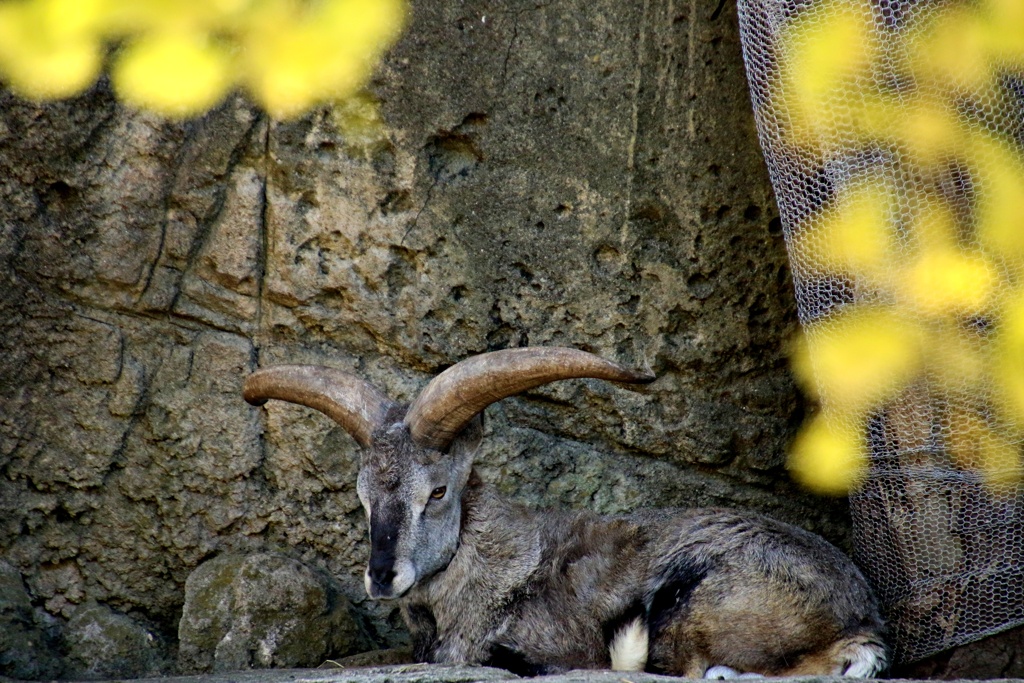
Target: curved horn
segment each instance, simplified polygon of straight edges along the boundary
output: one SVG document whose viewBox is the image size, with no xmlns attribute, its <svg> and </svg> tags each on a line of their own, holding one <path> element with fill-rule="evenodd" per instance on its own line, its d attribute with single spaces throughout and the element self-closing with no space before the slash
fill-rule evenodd
<svg viewBox="0 0 1024 683">
<path fill-rule="evenodd" d="M 258 370 L 245 379 L 243 393 L 245 400 L 252 405 L 261 405 L 271 398 L 303 405 L 319 411 L 336 421 L 364 447 L 369 446 L 374 429 L 380 425 L 392 403 L 384 394 L 371 384 L 351 374 L 335 369 L 319 366 L 283 365 Z"/>
<path fill-rule="evenodd" d="M 416 443 L 422 446 L 444 450 L 473 417 L 491 403 L 553 381 L 572 378 L 594 378 L 618 382 L 651 382 L 656 378 L 648 372 L 636 372 L 592 354 L 574 349 L 557 347 L 526 347 L 486 353 L 463 360 L 435 377 L 419 395 L 406 414 L 405 420 Z"/>
</svg>

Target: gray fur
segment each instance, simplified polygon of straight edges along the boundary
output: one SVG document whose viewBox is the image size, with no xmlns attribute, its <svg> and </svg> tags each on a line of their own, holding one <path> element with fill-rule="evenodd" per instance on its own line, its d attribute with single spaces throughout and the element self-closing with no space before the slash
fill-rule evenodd
<svg viewBox="0 0 1024 683">
<path fill-rule="evenodd" d="M 366 581 L 370 597 L 398 599 L 419 661 L 500 665 L 523 675 L 610 666 L 609 644 L 620 628 L 643 618 L 648 630 L 647 670 L 700 678 L 711 666 L 769 675 L 876 673 L 887 663 L 877 602 L 863 575 L 841 552 L 816 535 L 751 512 L 722 509 L 648 510 L 613 518 L 583 511 L 533 511 L 501 496 L 474 474 L 472 461 L 481 433 L 478 417 L 444 451 L 415 444 L 404 421 L 405 407 L 391 405 L 364 450 L 357 489 L 371 524 L 371 555 Z"/>
</svg>

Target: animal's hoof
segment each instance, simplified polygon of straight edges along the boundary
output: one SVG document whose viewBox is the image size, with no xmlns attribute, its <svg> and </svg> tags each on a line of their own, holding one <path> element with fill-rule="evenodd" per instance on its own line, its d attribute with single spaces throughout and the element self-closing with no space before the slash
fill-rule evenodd
<svg viewBox="0 0 1024 683">
<path fill-rule="evenodd" d="M 722 680 L 738 678 L 740 674 L 735 670 L 726 666 L 719 665 L 711 667 L 705 672 L 704 677 L 705 679 L 716 680 Z"/>
<path fill-rule="evenodd" d="M 764 676 L 760 674 L 751 672 L 741 673 L 727 666 L 722 665 L 718 665 L 709 668 L 704 675 L 704 679 L 718 680 L 737 679 L 763 678 Z"/>
</svg>

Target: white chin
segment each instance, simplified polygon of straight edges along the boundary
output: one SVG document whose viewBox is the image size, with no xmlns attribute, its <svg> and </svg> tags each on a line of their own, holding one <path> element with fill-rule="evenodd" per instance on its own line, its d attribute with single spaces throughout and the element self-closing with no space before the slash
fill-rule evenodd
<svg viewBox="0 0 1024 683">
<path fill-rule="evenodd" d="M 416 571 L 411 562 L 400 562 L 395 565 L 396 574 L 392 582 L 392 593 L 395 597 L 399 597 L 405 594 L 414 584 L 416 580 Z"/>
<path fill-rule="evenodd" d="M 395 563 L 395 575 L 390 585 L 382 589 L 374 585 L 370 578 L 368 570 L 364 574 L 364 587 L 370 599 L 393 599 L 401 597 L 414 585 L 416 576 L 415 568 L 410 561 Z"/>
</svg>

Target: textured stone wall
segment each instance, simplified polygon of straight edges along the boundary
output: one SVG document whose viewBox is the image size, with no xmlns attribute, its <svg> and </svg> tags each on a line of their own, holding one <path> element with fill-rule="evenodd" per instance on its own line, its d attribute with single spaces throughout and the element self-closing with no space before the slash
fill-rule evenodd
<svg viewBox="0 0 1024 683">
<path fill-rule="evenodd" d="M 333 575 L 379 645 L 402 642 L 398 616 L 389 605 L 369 603 L 360 588 L 366 529 L 355 493 L 356 444 L 324 417 L 291 405 L 252 409 L 239 398 L 241 380 L 256 365 L 284 362 L 323 363 L 362 374 L 399 400 L 411 397 L 434 373 L 471 354 L 513 346 L 552 344 L 575 346 L 657 372 L 655 384 L 633 390 L 592 382 L 562 382 L 491 407 L 480 467 L 486 479 L 530 503 L 620 511 L 644 506 L 730 504 L 756 507 L 843 541 L 845 505 L 800 494 L 784 475 L 781 454 L 803 412 L 782 352 L 796 320 L 782 239 L 753 127 L 732 6 L 716 18 L 707 2 L 572 0 L 557 3 L 415 2 L 410 28 L 371 86 L 381 104 L 381 126 L 341 133 L 328 110 L 281 125 L 236 98 L 198 122 L 169 123 L 115 105 L 105 85 L 74 101 L 38 107 L 0 95 L 0 554 L 22 577 L 37 617 L 52 630 L 93 602 L 128 616 L 174 647 L 187 577 L 201 562 L 222 553 L 280 552 Z"/>
</svg>

